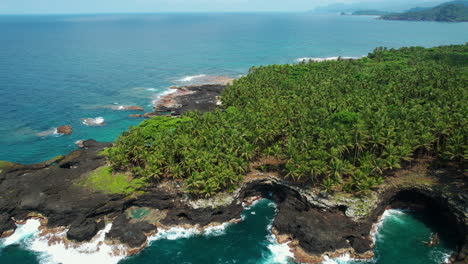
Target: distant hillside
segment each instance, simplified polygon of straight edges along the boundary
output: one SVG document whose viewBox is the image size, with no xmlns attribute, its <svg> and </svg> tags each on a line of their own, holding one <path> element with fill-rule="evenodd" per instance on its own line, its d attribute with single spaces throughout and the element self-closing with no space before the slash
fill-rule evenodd
<svg viewBox="0 0 468 264">
<path fill-rule="evenodd" d="M 385 20 L 399 20 L 422 21 L 430 21 L 453 22 L 464 22 L 468 21 L 468 1 L 463 1 L 459 0 L 442 4 L 430 9 L 419 8 L 415 8 L 411 9 L 407 12 L 396 14 L 391 14 L 383 15 L 381 18 Z"/>
<path fill-rule="evenodd" d="M 392 14 L 390 12 L 375 10 L 359 10 L 354 12 L 353 11 L 352 15 L 373 15 L 380 16 Z"/>
<path fill-rule="evenodd" d="M 400 0 L 385 1 L 365 0 L 361 0 L 350 3 L 336 3 L 320 6 L 310 11 L 316 13 L 340 13 L 351 14 L 355 11 L 360 10 L 382 10 L 393 13 L 399 13 L 404 12 L 411 8 L 416 7 L 431 8 L 447 1 L 439 0 L 420 0 L 416 1 Z M 330 1 L 320 1 L 325 3 Z"/>
<path fill-rule="evenodd" d="M 405 12 L 419 12 L 431 9 L 430 7 L 414 7 L 416 8 L 412 8 Z"/>
</svg>

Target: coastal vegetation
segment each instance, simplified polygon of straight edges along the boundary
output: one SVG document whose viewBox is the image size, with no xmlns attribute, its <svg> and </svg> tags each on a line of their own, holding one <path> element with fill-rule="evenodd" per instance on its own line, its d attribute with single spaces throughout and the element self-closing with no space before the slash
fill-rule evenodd
<svg viewBox="0 0 468 264">
<path fill-rule="evenodd" d="M 7 161 L 1 161 L 0 159 L 0 174 L 4 168 L 10 167 L 14 165 L 15 164 Z"/>
<path fill-rule="evenodd" d="M 148 120 L 124 133 L 107 152 L 109 161 L 114 171 L 130 171 L 135 178 L 157 181 L 167 178 L 184 180 L 187 191 L 198 196 L 210 196 L 220 191 L 235 189 L 254 164 L 269 160 L 276 161 L 271 163 L 265 162 L 263 168 L 275 170 L 291 181 L 321 186 L 326 190 L 342 190 L 350 192 L 361 192 L 366 191 L 382 183 L 385 171 L 400 168 L 418 155 L 431 155 L 441 159 L 465 163 L 468 156 L 468 103 L 468 44 L 427 49 L 419 47 L 395 49 L 378 48 L 363 59 L 316 62 L 310 61 L 292 65 L 277 65 L 252 67 L 248 75 L 237 80 L 222 92 L 223 108 L 209 113 L 188 112 L 179 118 L 158 117 Z"/>
<path fill-rule="evenodd" d="M 409 10 L 408 12 L 391 14 L 383 14 L 382 19 L 387 20 L 399 20 L 422 21 L 429 21 L 452 22 L 464 22 L 468 21 L 468 1 L 455 1 L 442 4 L 437 6 L 433 8 L 424 9 L 420 8 Z"/>
<path fill-rule="evenodd" d="M 13 163 L 6 161 L 0 161 L 0 169 L 3 168 L 10 166 L 14 165 L 13 164 Z"/>
<path fill-rule="evenodd" d="M 85 178 L 80 181 L 79 185 L 109 194 L 132 194 L 138 189 L 144 186 L 146 181 L 144 178 L 134 179 L 122 173 L 113 173 L 111 168 L 108 166 L 103 166 L 93 171 Z"/>
</svg>

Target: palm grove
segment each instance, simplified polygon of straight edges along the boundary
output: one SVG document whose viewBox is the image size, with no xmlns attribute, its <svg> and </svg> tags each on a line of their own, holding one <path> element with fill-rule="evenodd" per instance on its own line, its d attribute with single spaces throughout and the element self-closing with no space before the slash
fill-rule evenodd
<svg viewBox="0 0 468 264">
<path fill-rule="evenodd" d="M 460 164 L 466 162 L 467 155 L 468 44 L 427 49 L 417 47 L 394 50 L 379 48 L 365 58 L 357 60 L 343 60 L 323 62 L 305 62 L 294 65 L 275 65 L 251 68 L 248 75 L 239 79 L 225 89 L 222 96 L 223 108 L 209 113 L 190 112 L 178 118 L 158 117 L 148 120 L 124 133 L 119 137 L 112 148 L 107 151 L 110 164 L 115 171 L 127 171 L 137 178 L 143 178 L 149 181 L 159 181 L 167 178 L 184 180 L 187 191 L 198 196 L 210 196 L 221 191 L 235 189 L 254 164 L 262 161 L 273 160 L 277 162 L 264 162 L 259 169 L 279 171 L 282 176 L 292 181 L 321 186 L 327 190 L 333 189 L 354 192 L 366 191 L 380 184 L 385 171 L 399 168 L 406 162 L 421 154 L 436 156 L 442 160 L 451 160 Z"/>
</svg>

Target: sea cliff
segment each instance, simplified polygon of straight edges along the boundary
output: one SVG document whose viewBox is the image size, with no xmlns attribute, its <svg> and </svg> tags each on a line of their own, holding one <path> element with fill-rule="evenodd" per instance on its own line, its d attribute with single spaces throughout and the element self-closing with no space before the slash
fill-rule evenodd
<svg viewBox="0 0 468 264">
<path fill-rule="evenodd" d="M 188 196 L 177 182 L 167 181 L 128 195 L 108 194 L 81 187 L 78 183 L 80 179 L 106 163 L 101 151 L 110 144 L 89 140 L 82 143 L 84 148 L 49 162 L 30 165 L 6 164 L 0 174 L 0 232 L 3 237 L 11 235 L 16 227 L 15 222 L 22 221 L 33 217 L 42 219 L 44 230 L 67 230 L 66 243 L 82 243 L 91 239 L 110 222 L 113 226 L 106 235 L 107 244 L 125 245 L 123 254 L 134 254 L 146 245 L 148 236 L 173 226 L 203 228 L 231 221 L 239 221 L 244 204 L 260 197 L 266 197 L 274 200 L 279 207 L 272 227 L 280 242 L 291 241 L 290 246 L 299 262 L 318 263 L 326 256 L 334 257 L 347 252 L 356 258 L 371 258 L 375 225 L 385 210 L 391 208 L 410 208 L 414 210 L 426 210 L 455 230 L 458 236 L 453 238 L 460 248 L 452 258 L 453 264 L 466 262 L 468 228 L 466 206 L 468 196 L 465 182 L 466 172 L 453 166 L 433 166 L 437 162 L 429 158 L 421 158 L 402 169 L 393 171 L 382 186 L 366 194 L 355 195 L 339 192 L 326 193 L 317 188 L 295 185 L 274 172 L 262 172 L 255 170 L 248 174 L 239 188 L 229 193 L 221 193 L 207 199 L 199 199 Z M 136 210 L 145 210 L 145 216 L 140 218 L 134 216 Z"/>
</svg>

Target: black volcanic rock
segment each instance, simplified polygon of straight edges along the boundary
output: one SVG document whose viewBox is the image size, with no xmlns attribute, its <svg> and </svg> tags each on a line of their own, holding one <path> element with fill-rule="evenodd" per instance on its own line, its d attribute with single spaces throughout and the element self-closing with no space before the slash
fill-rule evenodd
<svg viewBox="0 0 468 264">
<path fill-rule="evenodd" d="M 16 227 L 14 222 L 7 213 L 0 213 L 0 235 L 4 232 L 10 230 L 15 229 L 15 226 Z"/>
<path fill-rule="evenodd" d="M 206 84 L 204 85 L 197 85 L 182 87 L 184 90 L 189 92 L 189 94 L 184 94 L 178 95 L 177 93 L 174 95 L 170 94 L 166 96 L 170 98 L 171 103 L 166 105 L 164 104 L 157 104 L 154 108 L 155 113 L 171 113 L 171 115 L 179 115 L 188 111 L 195 111 L 205 112 L 214 111 L 217 106 L 217 97 L 220 96 L 226 85 L 216 84 Z M 148 112 L 145 117 L 150 117 L 153 115 Z M 164 101 L 164 97 L 162 100 Z"/>
<path fill-rule="evenodd" d="M 221 223 L 226 222 L 230 220 L 239 218 L 243 209 L 242 204 L 234 202 L 229 205 L 216 208 L 209 207 L 196 209 L 191 208 L 187 206 L 179 207 L 169 211 L 165 219 L 160 222 L 165 225 L 171 225 L 184 224 L 205 226 L 211 223 Z"/>
<path fill-rule="evenodd" d="M 97 222 L 92 219 L 87 219 L 83 217 L 80 217 L 74 221 L 71 226 L 67 233 L 67 238 L 71 240 L 74 240 L 79 242 L 91 240 L 97 233 L 97 232 L 105 227 L 105 225 L 103 221 L 101 221 Z"/>
<path fill-rule="evenodd" d="M 370 250 L 372 242 L 368 237 L 372 224 L 371 222 L 363 223 L 357 223 L 350 218 L 345 216 L 340 210 L 325 211 L 312 207 L 297 199 L 296 197 L 290 196 L 284 202 L 279 205 L 278 212 L 273 225 L 280 233 L 289 234 L 293 235 L 293 238 L 299 240 L 301 247 L 307 251 L 307 252 L 320 255 L 324 252 L 332 252 L 339 249 L 343 249 L 353 247 L 359 255 Z"/>
<path fill-rule="evenodd" d="M 5 168 L 0 173 L 0 235 L 17 227 L 11 219 L 24 220 L 32 213 L 40 214 L 48 218 L 47 227 L 71 226 L 66 236 L 71 240 L 84 241 L 91 239 L 104 226 L 103 217 L 115 220 L 107 238 L 122 242 L 134 248 L 142 247 L 147 240 L 146 235 L 157 230 L 156 226 L 140 220 L 127 218 L 125 211 L 132 206 L 152 208 L 165 211 L 165 217 L 159 223 L 169 226 L 185 224 L 204 226 L 215 222 L 220 223 L 239 218 L 243 209 L 240 202 L 251 196 L 261 196 L 275 200 L 278 205 L 277 212 L 273 225 L 280 235 L 286 235 L 298 241 L 300 246 L 308 253 L 318 256 L 325 252 L 353 248 L 356 254 L 368 253 L 371 249 L 370 231 L 373 225 L 387 208 L 421 208 L 428 211 L 433 218 L 438 218 L 455 231 L 453 238 L 460 250 L 453 256 L 460 263 L 466 262 L 468 235 L 466 220 L 466 179 L 462 171 L 443 169 L 430 177 L 437 177 L 443 182 L 436 186 L 427 186 L 393 187 L 378 193 L 369 212 L 357 219 L 348 214 L 349 205 L 338 204 L 325 194 L 315 194 L 303 188 L 274 177 L 265 176 L 245 183 L 240 190 L 232 195 L 232 202 L 212 207 L 202 201 L 207 207 L 193 207 L 187 200 L 187 196 L 180 190 L 153 186 L 144 190 L 144 194 L 127 197 L 120 195 L 110 195 L 84 188 L 76 184 L 76 180 L 93 170 L 106 164 L 105 158 L 99 154 L 103 148 L 111 146 L 111 143 L 99 143 L 93 140 L 87 140 L 82 142 L 83 148 L 66 155 L 46 162 L 30 165 L 17 165 Z"/>
<path fill-rule="evenodd" d="M 143 246 L 147 239 L 146 233 L 152 232 L 157 230 L 156 226 L 153 225 L 146 222 L 141 222 L 131 223 L 129 219 L 123 214 L 114 220 L 111 230 L 106 234 L 106 238 L 115 239 L 119 240 L 119 241 L 128 245 L 133 248 L 137 248 Z"/>
</svg>

